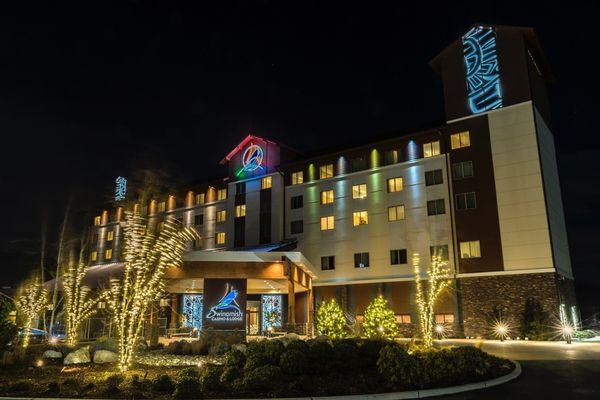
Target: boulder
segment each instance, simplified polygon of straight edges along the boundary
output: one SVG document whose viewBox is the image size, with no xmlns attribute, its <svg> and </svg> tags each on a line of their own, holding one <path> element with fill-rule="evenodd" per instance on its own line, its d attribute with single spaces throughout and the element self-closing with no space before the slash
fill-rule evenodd
<svg viewBox="0 0 600 400">
<path fill-rule="evenodd" d="M 93 362 L 96 363 L 100 364 L 105 363 L 113 363 L 118 361 L 118 354 L 114 352 L 106 350 L 97 350 L 94 354 L 93 358 Z"/>
<path fill-rule="evenodd" d="M 60 351 L 52 350 L 47 350 L 43 353 L 42 358 L 49 359 L 59 359 L 63 357 L 63 355 Z"/>
<path fill-rule="evenodd" d="M 86 347 L 84 347 L 70 353 L 65 357 L 63 362 L 65 365 L 72 364 L 88 363 L 91 361 L 90 356 L 89 349 Z"/>
</svg>

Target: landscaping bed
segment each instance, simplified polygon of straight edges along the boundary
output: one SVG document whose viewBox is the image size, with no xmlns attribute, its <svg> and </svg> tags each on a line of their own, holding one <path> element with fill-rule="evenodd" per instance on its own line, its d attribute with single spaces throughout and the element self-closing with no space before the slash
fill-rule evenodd
<svg viewBox="0 0 600 400">
<path fill-rule="evenodd" d="M 172 398 L 283 397 L 318 396 L 375 393 L 453 386 L 487 380 L 508 374 L 515 368 L 511 361 L 492 356 L 476 348 L 468 346 L 425 350 L 413 345 L 403 345 L 390 341 L 351 339 L 329 340 L 323 337 L 306 341 L 298 340 L 265 340 L 235 347 L 222 356 L 188 356 L 200 361 L 198 366 L 191 367 L 137 364 L 125 374 L 118 373 L 115 364 L 78 364 L 74 365 L 48 364 L 38 368 L 31 363 L 4 367 L 0 380 L 0 396 L 113 398 Z M 183 357 L 179 355 L 169 355 L 162 351 L 146 351 L 141 357 L 157 357 L 167 363 L 170 357 Z"/>
</svg>

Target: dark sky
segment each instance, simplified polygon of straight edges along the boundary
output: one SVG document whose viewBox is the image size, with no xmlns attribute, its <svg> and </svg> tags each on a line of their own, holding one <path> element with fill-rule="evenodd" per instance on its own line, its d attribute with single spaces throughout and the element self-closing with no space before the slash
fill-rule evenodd
<svg viewBox="0 0 600 400">
<path fill-rule="evenodd" d="M 77 210 L 84 203 L 102 201 L 116 176 L 140 159 L 177 170 L 177 179 L 213 177 L 217 162 L 249 131 L 309 152 L 349 142 L 365 141 L 389 130 L 419 128 L 444 119 L 441 81 L 428 67 L 428 61 L 476 22 L 534 27 L 559 80 L 550 90 L 560 173 L 576 278 L 582 283 L 599 285 L 600 178 L 596 170 L 600 154 L 597 119 L 600 85 L 597 77 L 598 5 L 570 1 L 558 7 L 549 2 L 479 2 L 469 5 L 458 2 L 394 2 L 384 6 L 365 1 L 358 3 L 255 1 L 229 2 L 198 2 L 193 6 L 173 1 L 123 1 L 29 2 L 0 6 L 0 136 L 2 140 L 0 204 L 3 214 L 0 236 L 0 267 L 5 281 L 29 265 L 14 265 L 15 255 L 26 251 L 35 259 L 42 216 L 47 215 L 50 240 L 54 242 L 68 194 L 73 193 Z M 81 223 L 81 212 L 72 218 Z"/>
</svg>

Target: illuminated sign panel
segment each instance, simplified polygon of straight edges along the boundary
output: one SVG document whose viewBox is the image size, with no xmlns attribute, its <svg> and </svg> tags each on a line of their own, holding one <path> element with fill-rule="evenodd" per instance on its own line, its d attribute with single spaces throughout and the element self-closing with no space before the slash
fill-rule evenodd
<svg viewBox="0 0 600 400">
<path fill-rule="evenodd" d="M 189 327 L 196 328 L 201 331 L 202 325 L 202 318 L 203 300 L 203 296 L 199 294 L 184 294 L 182 297 L 182 314 L 184 318 L 183 325 Z"/>
<path fill-rule="evenodd" d="M 500 81 L 498 58 L 496 50 L 496 36 L 492 27 L 473 27 L 462 38 L 466 75 L 467 95 L 469 108 L 472 113 L 478 113 L 496 109 L 502 107 L 503 103 Z"/>
<path fill-rule="evenodd" d="M 262 165 L 264 157 L 264 153 L 263 149 L 259 146 L 252 143 L 244 152 L 242 156 L 242 162 L 243 168 L 241 169 L 245 172 L 252 172 L 258 169 L 262 169 Z"/>
<path fill-rule="evenodd" d="M 204 279 L 203 327 L 219 330 L 245 330 L 246 316 L 247 282 L 245 279 Z"/>
<path fill-rule="evenodd" d="M 120 177 L 117 177 L 115 181 L 116 185 L 115 192 L 115 201 L 121 201 L 125 200 L 126 196 L 127 186 L 127 179 L 123 177 L 119 176 Z"/>
<path fill-rule="evenodd" d="M 262 319 L 262 328 L 263 332 L 270 328 L 282 327 L 282 316 L 283 306 L 282 308 L 283 299 L 282 295 L 261 295 Z"/>
</svg>

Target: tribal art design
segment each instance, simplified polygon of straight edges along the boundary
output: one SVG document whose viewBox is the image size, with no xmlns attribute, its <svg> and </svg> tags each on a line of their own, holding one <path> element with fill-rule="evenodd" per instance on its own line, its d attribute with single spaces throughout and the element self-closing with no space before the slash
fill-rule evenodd
<svg viewBox="0 0 600 400">
<path fill-rule="evenodd" d="M 462 39 L 465 63 L 466 67 L 466 78 L 468 102 L 471 113 L 477 113 L 484 112 L 502 107 L 503 102 L 500 84 L 500 77 L 498 59 L 496 48 L 496 35 L 492 28 L 484 27 L 474 27 L 464 35 Z"/>
</svg>

